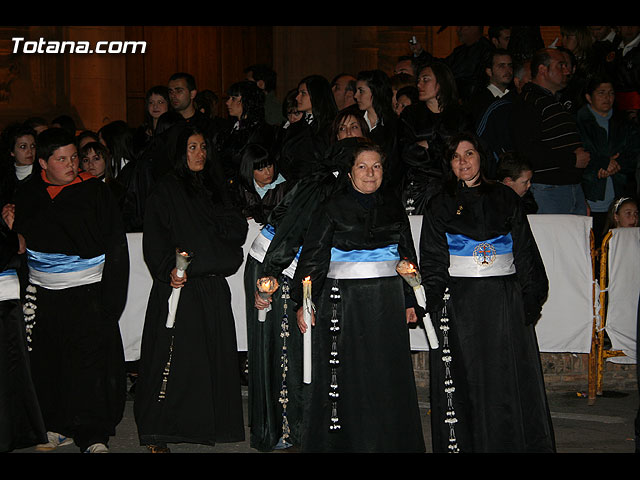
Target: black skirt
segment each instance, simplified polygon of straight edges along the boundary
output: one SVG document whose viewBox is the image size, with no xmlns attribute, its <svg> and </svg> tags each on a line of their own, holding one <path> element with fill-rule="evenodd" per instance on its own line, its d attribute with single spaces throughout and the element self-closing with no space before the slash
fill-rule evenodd
<svg viewBox="0 0 640 480">
<path fill-rule="evenodd" d="M 0 452 L 6 452 L 47 442 L 46 431 L 30 373 L 30 364 L 26 345 L 24 317 L 21 304 L 18 300 L 7 300 L 0 302 Z"/>
<path fill-rule="evenodd" d="M 222 276 L 195 277 L 191 276 L 182 289 L 173 328 L 165 328 L 171 285 L 155 281 L 149 299 L 143 333 L 134 411 L 141 445 L 153 445 L 184 442 L 211 445 L 220 442 L 244 441 L 244 426 L 234 318 L 231 306 L 231 295 L 226 279 Z M 165 368 L 170 360 L 168 375 L 164 375 Z"/>
<path fill-rule="evenodd" d="M 318 304 L 316 325 L 312 329 L 312 383 L 304 388 L 308 407 L 305 411 L 302 448 L 308 452 L 424 452 L 425 448 L 410 350 L 409 335 L 406 320 L 402 279 L 395 277 L 354 280 L 334 280 L 327 278 Z M 340 300 L 336 305 L 336 316 L 340 330 L 336 337 L 336 349 L 332 348 L 333 334 L 331 330 L 333 311 L 332 294 L 340 294 Z M 332 371 L 332 351 L 336 350 L 340 365 Z"/>
<path fill-rule="evenodd" d="M 457 450 L 472 453 L 535 452 L 555 452 L 554 435 L 547 401 L 537 341 L 533 325 L 525 325 L 524 310 L 521 291 L 515 275 L 480 278 L 451 278 L 449 285 L 449 298 L 443 310 L 430 313 L 439 339 L 440 348 L 430 351 L 430 370 L 431 420 L 434 454 Z"/>
<path fill-rule="evenodd" d="M 258 321 L 258 311 L 254 305 L 254 294 L 261 264 L 250 255 L 246 263 L 244 275 L 246 298 L 248 354 L 249 367 L 248 374 L 248 409 L 250 432 L 250 446 L 261 451 L 270 451 L 286 442 L 291 445 L 299 445 L 302 414 L 302 336 L 296 324 L 296 304 L 289 298 L 283 298 L 283 294 L 288 295 L 290 279 L 282 275 L 278 279 L 280 286 L 272 297 L 272 309 L 267 313 L 265 322 Z"/>
</svg>

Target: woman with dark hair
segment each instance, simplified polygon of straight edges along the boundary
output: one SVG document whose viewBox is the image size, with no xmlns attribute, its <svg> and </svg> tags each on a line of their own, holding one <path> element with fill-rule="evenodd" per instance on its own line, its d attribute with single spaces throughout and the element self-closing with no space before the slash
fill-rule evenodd
<svg viewBox="0 0 640 480">
<path fill-rule="evenodd" d="M 121 209 L 124 198 L 125 190 L 118 180 L 114 178 L 111 169 L 111 158 L 108 149 L 102 144 L 98 142 L 89 142 L 82 147 L 78 153 L 80 160 L 80 166 L 82 170 L 91 174 L 104 182 L 109 186 L 114 196 Z"/>
<path fill-rule="evenodd" d="M 238 180 L 242 149 L 249 143 L 259 144 L 268 149 L 273 145 L 275 133 L 274 128 L 266 124 L 264 114 L 264 93 L 255 82 L 247 81 L 240 81 L 231 85 L 227 92 L 228 97 L 226 105 L 231 125 L 216 138 L 216 147 L 224 173 L 226 181 L 231 185 Z"/>
<path fill-rule="evenodd" d="M 256 144 L 249 144 L 242 150 L 238 185 L 239 205 L 245 217 L 252 218 L 258 223 L 264 225 L 271 211 L 282 199 L 287 190 L 288 186 L 284 177 L 280 174 L 274 161 L 267 150 L 263 146 Z"/>
<path fill-rule="evenodd" d="M 302 119 L 288 126 L 284 134 L 279 148 L 277 161 L 287 181 L 294 183 L 316 171 L 322 163 L 323 156 L 331 141 L 331 125 L 338 111 L 330 84 L 327 79 L 319 75 L 311 75 L 301 80 L 298 85 L 298 92 L 296 97 L 298 111 L 304 115 Z"/>
<path fill-rule="evenodd" d="M 304 402 L 302 391 L 302 339 L 299 331 L 291 322 L 298 305 L 289 296 L 298 258 L 305 240 L 306 233 L 313 220 L 313 213 L 325 200 L 330 198 L 345 185 L 351 157 L 357 147 L 368 140 L 358 135 L 338 139 L 327 148 L 321 169 L 299 180 L 271 212 L 267 223 L 252 243 L 245 268 L 245 288 L 247 316 L 249 368 L 249 407 L 251 439 L 251 446 L 259 450 L 269 450 L 300 445 L 302 417 Z M 270 299 L 262 299 L 257 290 L 257 279 L 269 277 L 277 281 L 280 287 Z M 259 322 L 257 310 L 267 310 L 265 322 Z M 356 107 L 352 114 L 362 116 Z"/>
<path fill-rule="evenodd" d="M 304 452 L 421 452 L 425 449 L 410 351 L 407 323 L 417 321 L 415 310 L 406 299 L 414 296 L 395 270 L 399 260 L 403 257 L 415 262 L 415 252 L 408 218 L 396 196 L 382 188 L 384 153 L 381 147 L 369 141 L 357 146 L 351 157 L 347 182 L 314 212 L 305 239 L 291 290 L 291 300 L 302 306 L 303 296 L 302 279 L 311 280 L 313 302 L 316 308 L 309 325 L 299 307 L 297 311 L 298 326 L 302 334 L 312 328 L 312 383 L 305 387 L 307 402 L 304 414 L 301 447 Z"/>
<path fill-rule="evenodd" d="M 451 71 L 447 65 L 441 62 L 433 62 L 419 69 L 417 83 L 419 102 L 404 109 L 399 119 L 398 138 L 403 177 L 401 184 L 403 201 L 409 214 L 423 214 L 430 198 L 442 188 L 443 176 L 449 165 L 444 156 L 444 150 L 447 139 L 456 133 L 472 129 L 473 123 L 471 115 L 460 104 L 455 80 Z"/>
<path fill-rule="evenodd" d="M 146 128 L 146 132 L 148 136 L 153 136 L 159 117 L 170 109 L 170 102 L 168 88 L 163 85 L 159 85 L 150 88 L 147 92 L 145 98 L 145 103 L 146 107 L 145 112 L 145 120 L 144 124 Z"/>
<path fill-rule="evenodd" d="M 37 134 L 32 128 L 21 124 L 14 124 L 6 127 L 2 132 L 0 139 L 0 208 L 13 199 L 13 195 L 20 184 L 30 178 L 33 172 L 34 165 L 39 165 L 36 161 L 36 140 Z"/>
<path fill-rule="evenodd" d="M 111 158 L 111 163 L 110 168 L 114 177 L 118 179 L 123 185 L 127 185 L 129 176 L 136 158 L 133 145 L 133 131 L 125 121 L 119 120 L 109 123 L 98 130 L 99 141 L 108 148 Z M 125 169 L 130 163 L 131 165 Z"/>
<path fill-rule="evenodd" d="M 640 140 L 636 126 L 630 123 L 622 113 L 614 108 L 615 92 L 612 80 L 602 75 L 596 75 L 587 83 L 585 95 L 586 103 L 577 113 L 576 122 L 584 147 L 590 153 L 590 160 L 582 175 L 582 187 L 593 218 L 593 228 L 598 244 L 602 239 L 604 224 L 609 208 L 615 199 L 635 192 L 635 175 L 638 155 L 640 154 Z"/>
<path fill-rule="evenodd" d="M 357 77 L 355 99 L 359 108 L 364 112 L 364 117 L 369 127 L 369 138 L 382 147 L 385 153 L 385 175 L 388 182 L 395 185 L 401 181 L 401 172 L 398 167 L 397 150 L 397 117 L 393 108 L 393 94 L 389 77 L 381 70 L 361 71 Z"/>
<path fill-rule="evenodd" d="M 364 117 L 363 113 L 357 106 L 353 105 L 342 110 L 337 114 L 332 124 L 332 128 L 331 143 L 334 143 L 345 138 L 356 137 L 370 138 L 369 135 L 369 126 Z"/>
<path fill-rule="evenodd" d="M 145 98 L 145 111 L 143 124 L 137 128 L 133 135 L 133 146 L 137 157 L 142 152 L 154 135 L 158 120 L 160 116 L 170 110 L 171 106 L 168 89 L 166 86 L 158 85 L 150 88 L 146 93 Z"/>
<path fill-rule="evenodd" d="M 247 223 L 238 210 L 225 208 L 218 190 L 207 173 L 211 163 L 203 131 L 188 125 L 178 136 L 175 170 L 158 181 L 148 201 L 144 222 L 143 249 L 145 261 L 153 277 L 153 284 L 148 303 L 144 326 L 134 411 L 141 445 L 147 445 L 152 452 L 166 452 L 168 443 L 194 443 L 212 445 L 219 442 L 236 442 L 244 440 L 244 428 L 234 320 L 231 305 L 230 291 L 225 277 L 234 274 L 243 262 L 242 246 L 247 232 Z M 167 326 L 168 300 L 174 288 L 181 291 L 173 325 Z M 176 258 L 178 252 L 188 252 L 193 259 L 182 277 L 177 271 Z"/>
<path fill-rule="evenodd" d="M 432 199 L 423 221 L 420 243 L 420 269 L 426 293 L 426 305 L 438 335 L 439 348 L 430 351 L 430 380 L 432 441 L 434 453 L 451 452 L 554 452 L 555 443 L 534 327 L 547 294 L 548 282 L 539 252 L 517 194 L 510 188 L 500 183 L 486 180 L 481 170 L 486 157 L 475 134 L 463 133 L 450 137 L 445 152 L 449 165 L 444 189 Z"/>
<path fill-rule="evenodd" d="M 356 84 L 356 90 L 354 97 L 360 110 L 364 111 L 364 116 L 367 123 L 376 143 L 380 144 L 381 139 L 376 141 L 377 135 L 374 131 L 378 126 L 385 127 L 385 123 L 389 122 L 395 119 L 393 110 L 391 85 L 388 76 L 382 70 L 371 70 L 360 72 L 357 77 Z M 393 125 L 387 125 L 389 128 Z"/>
<path fill-rule="evenodd" d="M 419 102 L 419 93 L 417 87 L 414 85 L 410 85 L 401 88 L 396 92 L 394 109 L 395 113 L 399 116 L 406 107 Z"/>
</svg>

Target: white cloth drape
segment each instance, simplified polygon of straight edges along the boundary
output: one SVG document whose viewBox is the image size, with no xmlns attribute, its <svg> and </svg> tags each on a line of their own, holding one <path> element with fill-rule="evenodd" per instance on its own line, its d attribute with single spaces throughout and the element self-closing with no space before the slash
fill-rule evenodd
<svg viewBox="0 0 640 480">
<path fill-rule="evenodd" d="M 588 353 L 590 349 L 593 312 L 592 303 L 592 281 L 589 236 L 591 217 L 568 215 L 529 215 L 529 221 L 546 269 L 550 287 L 549 296 L 543 308 L 541 318 L 535 327 L 541 352 L 555 352 Z M 639 228 L 622 234 L 614 233 L 611 246 L 611 265 L 615 272 L 609 287 L 612 300 L 609 304 L 607 331 L 615 348 L 622 349 L 629 357 L 618 361 L 635 361 L 635 340 L 637 305 L 640 288 Z M 141 234 L 128 234 L 131 269 L 127 304 L 120 321 L 126 359 L 135 360 L 139 357 L 141 336 L 147 301 L 152 281 L 142 257 Z M 232 295 L 232 304 L 236 325 L 238 349 L 244 352 L 247 348 L 245 301 L 243 279 L 244 265 L 228 279 Z M 412 350 L 428 350 L 428 344 L 424 330 L 418 327 L 409 329 Z M 409 216 L 416 251 L 419 255 L 419 244 L 422 216 Z M 252 242 L 261 229 L 254 220 L 249 220 L 249 229 L 244 247 L 245 260 Z"/>
</svg>

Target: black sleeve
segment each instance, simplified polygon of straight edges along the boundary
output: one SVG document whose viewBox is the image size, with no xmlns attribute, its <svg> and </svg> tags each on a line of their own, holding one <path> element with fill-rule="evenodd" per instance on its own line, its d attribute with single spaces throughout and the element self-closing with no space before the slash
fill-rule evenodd
<svg viewBox="0 0 640 480">
<path fill-rule="evenodd" d="M 515 202 L 514 212 L 511 222 L 512 227 L 511 231 L 513 243 L 514 262 L 518 279 L 522 289 L 526 320 L 527 324 L 532 324 L 539 318 L 542 307 L 547 297 L 548 291 L 548 280 L 543 262 L 526 216 L 522 210 L 520 202 Z"/>
<path fill-rule="evenodd" d="M 129 274 L 129 258 L 127 238 L 124 229 L 120 211 L 115 198 L 107 186 L 102 184 L 98 190 L 97 213 L 98 217 L 104 220 L 100 222 L 105 248 L 105 262 L 102 275 L 103 307 L 107 321 L 117 322 L 125 307 L 127 297 Z"/>
<path fill-rule="evenodd" d="M 444 293 L 449 281 L 449 253 L 443 220 L 437 214 L 437 202 L 432 202 L 429 209 L 423 217 L 420 241 L 420 270 L 426 297 L 427 311 L 431 312 L 440 307 Z"/>
<path fill-rule="evenodd" d="M 309 276 L 312 283 L 312 296 L 315 303 L 323 287 L 329 267 L 331 256 L 331 250 L 333 242 L 334 226 L 325 208 L 321 207 L 313 216 L 309 229 L 305 238 L 303 249 L 297 265 L 292 288 L 291 289 L 291 299 L 299 305 L 302 305 L 302 280 Z"/>
</svg>

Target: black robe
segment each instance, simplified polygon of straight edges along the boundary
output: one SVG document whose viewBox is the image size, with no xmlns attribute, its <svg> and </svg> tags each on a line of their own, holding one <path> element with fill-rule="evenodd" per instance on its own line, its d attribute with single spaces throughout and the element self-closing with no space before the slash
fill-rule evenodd
<svg viewBox="0 0 640 480">
<path fill-rule="evenodd" d="M 433 113 L 424 102 L 419 102 L 404 109 L 400 117 L 398 127 L 398 145 L 401 163 L 401 187 L 402 199 L 409 214 L 420 215 L 424 214 L 429 200 L 442 189 L 444 174 L 448 167 L 449 162 L 444 157 L 444 152 L 447 140 L 452 135 L 472 128 L 473 122 L 471 115 L 463 108 L 453 104 L 440 113 Z M 420 141 L 426 141 L 428 145 L 427 150 L 416 143 Z"/>
<path fill-rule="evenodd" d="M 22 306 L 17 294 L 15 298 L 0 288 L 0 346 L 0 452 L 6 452 L 47 442 L 46 432 L 35 390 L 31 377 Z M 0 272 L 7 273 L 11 270 L 17 270 L 19 261 L 17 235 L 0 224 Z"/>
<path fill-rule="evenodd" d="M 227 208 L 203 186 L 192 193 L 176 175 L 169 174 L 158 182 L 148 201 L 144 219 L 143 248 L 145 261 L 153 278 L 153 285 L 148 302 L 143 333 L 134 411 L 141 444 L 150 445 L 185 442 L 212 445 L 218 442 L 232 442 L 245 440 L 234 316 L 231 307 L 231 293 L 225 277 L 236 272 L 243 262 L 242 246 L 248 229 L 247 223 L 238 210 Z M 173 329 L 166 327 L 168 300 L 171 293 L 170 272 L 175 266 L 176 248 L 192 252 L 194 257 L 187 270 L 187 281 L 182 289 Z M 158 401 L 162 388 L 163 371 L 170 360 L 164 400 Z"/>
<path fill-rule="evenodd" d="M 458 449 L 463 452 L 553 452 L 555 447 L 534 325 L 547 294 L 548 283 L 544 267 L 519 198 L 510 188 L 498 183 L 486 184 L 471 188 L 459 184 L 455 192 L 445 191 L 433 199 L 423 220 L 420 244 L 420 266 L 429 311 L 439 338 L 440 348 L 430 351 L 430 383 L 433 448 L 435 453 Z M 515 274 L 495 276 L 471 277 L 449 275 L 450 257 L 447 235 L 463 235 L 479 242 L 509 234 L 511 239 Z M 452 409 L 448 408 L 448 397 L 452 397 Z M 444 360 L 450 356 L 450 365 Z"/>
<path fill-rule="evenodd" d="M 380 189 L 376 193 L 365 195 L 355 191 L 350 184 L 336 194 L 313 215 L 293 281 L 291 297 L 299 306 L 302 302 L 301 280 L 309 275 L 312 282 L 313 301 L 317 308 L 315 325 L 312 329 L 312 382 L 305 386 L 305 406 L 302 436 L 302 450 L 309 452 L 421 452 L 425 449 L 410 351 L 409 337 L 405 309 L 405 284 L 399 275 L 374 278 L 333 280 L 327 277 L 333 247 L 343 250 L 369 250 L 397 245 L 399 257 L 415 258 L 409 222 L 397 197 Z M 336 377 L 332 379 L 331 355 L 333 338 L 331 330 L 334 304 L 331 297 L 337 291 L 342 298 L 335 307 L 340 329 L 336 345 L 339 361 Z M 335 411 L 330 392 L 337 381 L 339 397 Z M 339 430 L 332 429 L 334 416 L 338 418 Z"/>
<path fill-rule="evenodd" d="M 126 301 L 129 270 L 128 246 L 117 204 L 108 186 L 89 174 L 79 174 L 77 183 L 66 185 L 52 200 L 42 176 L 34 175 L 16 194 L 14 230 L 25 237 L 27 248 L 37 252 L 75 255 L 86 259 L 106 255 L 101 282 L 56 290 L 52 290 L 38 286 L 35 293 L 36 315 L 30 339 L 30 356 L 32 375 L 47 430 L 71 437 L 82 451 L 94 443 L 107 443 L 108 437 L 115 434 L 115 427 L 122 418 L 126 396 L 126 382 L 123 347 L 118 322 Z"/>
</svg>

